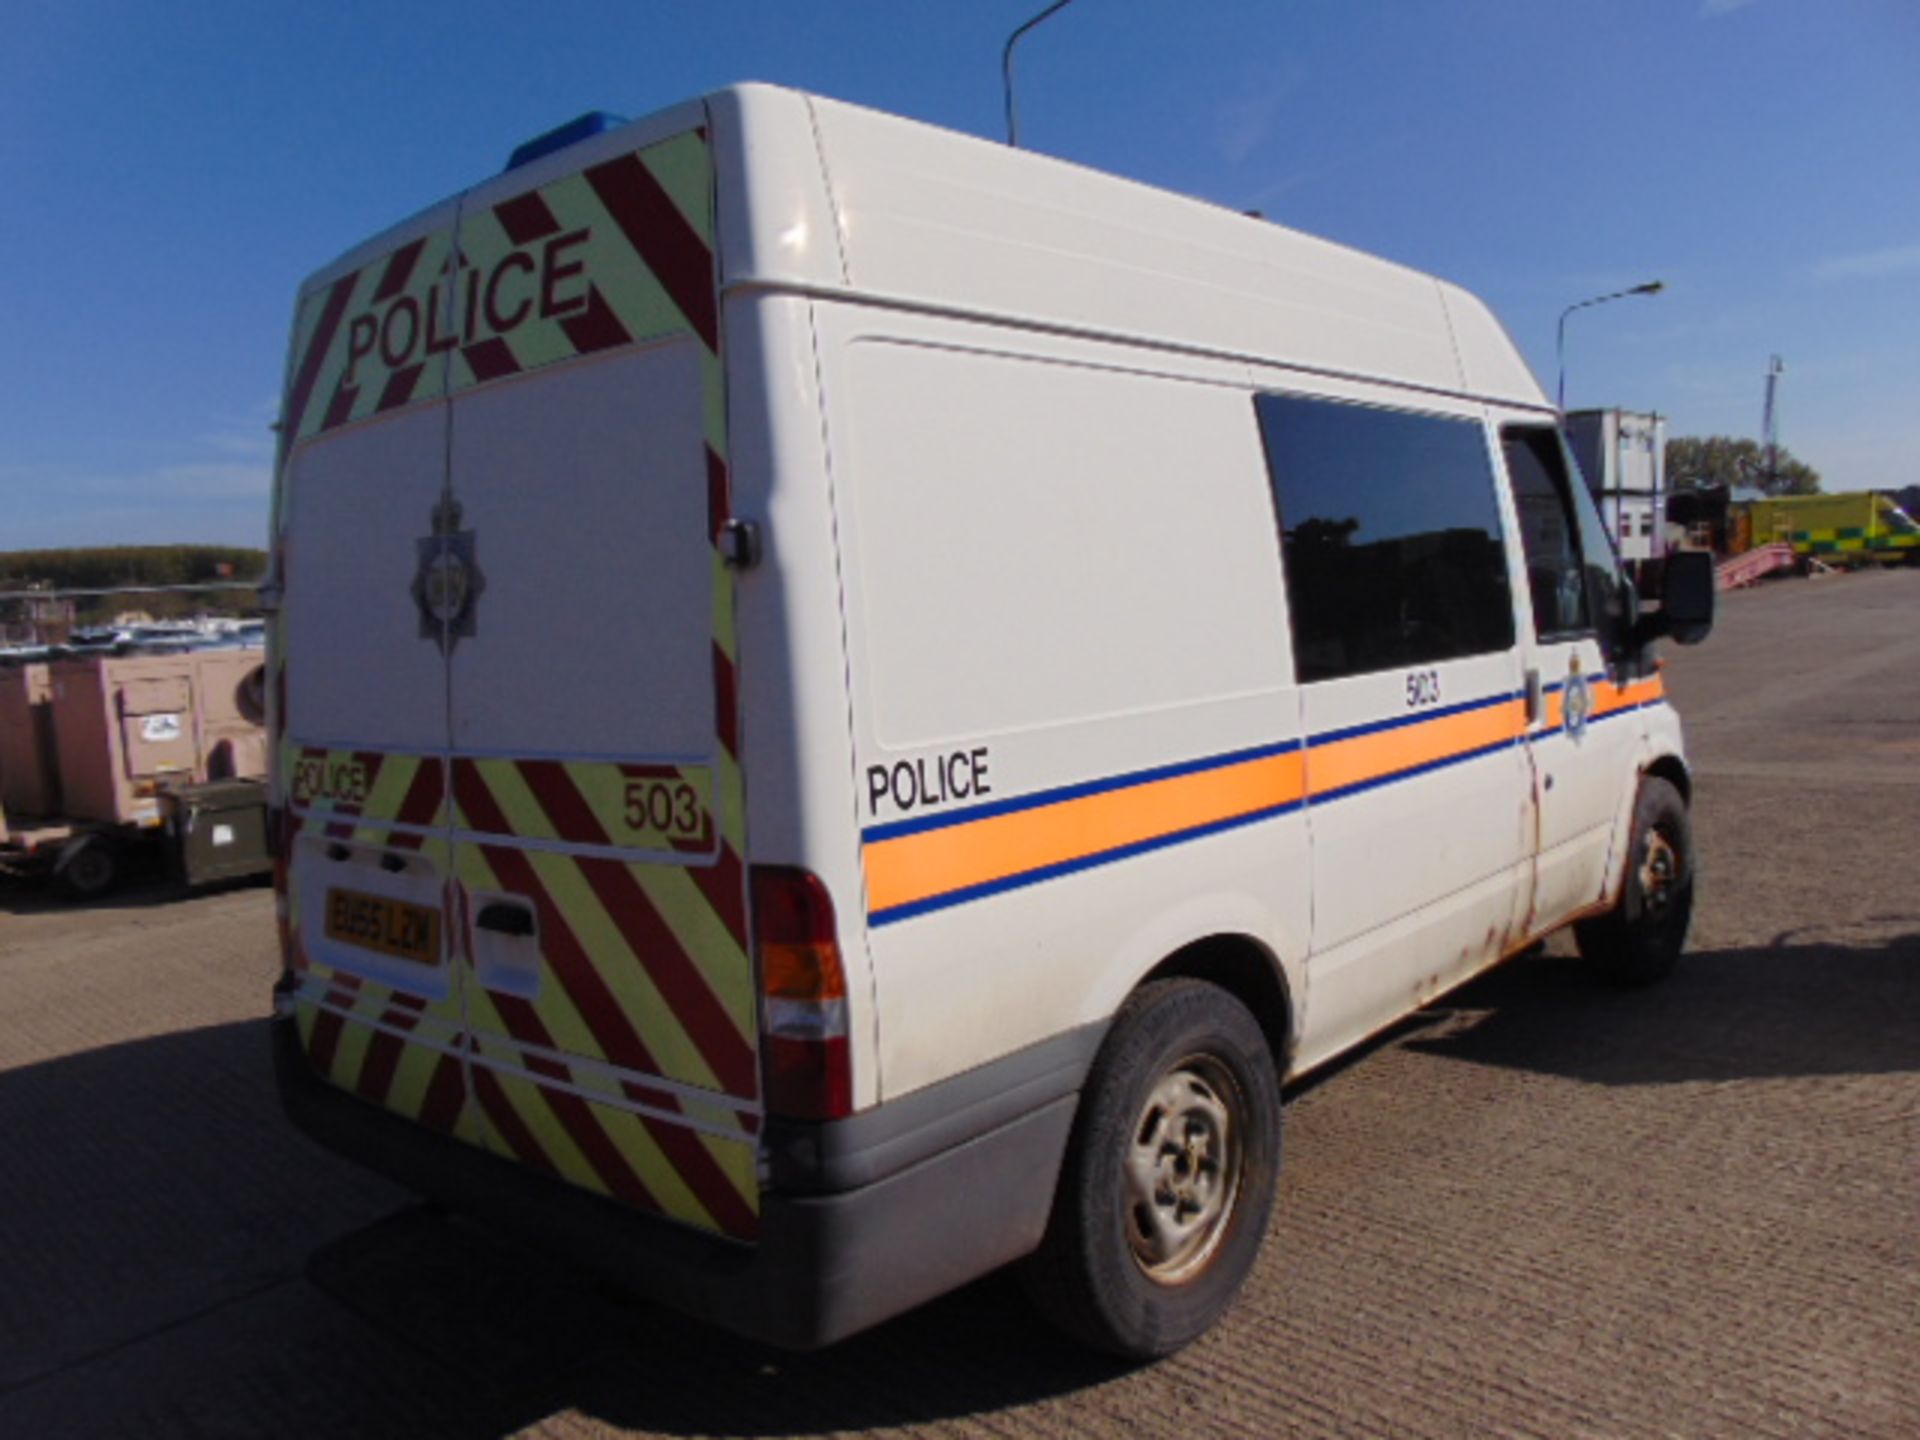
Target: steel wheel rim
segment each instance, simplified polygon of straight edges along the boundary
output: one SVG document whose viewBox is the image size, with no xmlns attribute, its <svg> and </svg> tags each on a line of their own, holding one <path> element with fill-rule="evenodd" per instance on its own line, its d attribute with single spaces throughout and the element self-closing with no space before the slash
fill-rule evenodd
<svg viewBox="0 0 1920 1440">
<path fill-rule="evenodd" d="M 1643 856 L 1639 869 L 1640 887 L 1647 913 L 1655 917 L 1663 916 L 1672 906 L 1682 884 L 1683 870 L 1678 851 L 1660 828 L 1654 827 L 1647 830 Z"/>
<path fill-rule="evenodd" d="M 1192 1055 L 1167 1068 L 1149 1093 L 1132 1127 L 1124 1166 L 1125 1214 L 1128 1244 L 1135 1261 L 1150 1279 L 1169 1286 L 1184 1283 L 1205 1268 L 1217 1254 L 1236 1209 L 1244 1167 L 1245 1104 L 1239 1085 L 1225 1065 L 1213 1055 Z"/>
</svg>

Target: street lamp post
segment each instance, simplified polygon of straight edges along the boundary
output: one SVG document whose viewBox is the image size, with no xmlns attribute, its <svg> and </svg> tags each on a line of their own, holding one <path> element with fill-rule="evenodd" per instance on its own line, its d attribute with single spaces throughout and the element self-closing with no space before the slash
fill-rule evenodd
<svg viewBox="0 0 1920 1440">
<path fill-rule="evenodd" d="M 1017 28 L 1006 41 L 1003 53 L 1003 78 L 1009 147 L 1018 148 L 1018 124 L 1014 90 L 1013 57 L 1016 44 L 1028 32 L 1069 4 L 1072 0 L 1057 0 L 1042 11 L 1036 14 Z"/>
<path fill-rule="evenodd" d="M 1625 289 L 1597 296 L 1568 306 L 1559 317 L 1556 346 L 1558 369 L 1557 407 L 1565 414 L 1565 374 L 1564 341 L 1566 320 L 1574 311 L 1634 295 L 1654 295 L 1664 290 L 1664 282 L 1656 280 Z"/>
</svg>

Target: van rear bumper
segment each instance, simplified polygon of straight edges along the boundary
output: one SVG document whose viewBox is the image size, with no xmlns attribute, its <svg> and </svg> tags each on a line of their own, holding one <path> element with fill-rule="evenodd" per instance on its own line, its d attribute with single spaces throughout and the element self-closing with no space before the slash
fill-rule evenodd
<svg viewBox="0 0 1920 1440">
<path fill-rule="evenodd" d="M 762 1193 L 760 1237 L 752 1246 L 715 1238 L 594 1195 L 428 1130 L 320 1080 L 308 1066 L 292 1020 L 273 1021 L 274 1063 L 283 1106 L 294 1123 L 321 1144 L 405 1186 L 675 1309 L 749 1337 L 794 1350 L 824 1346 L 892 1317 L 1034 1250 L 1043 1235 L 1085 1071 L 1100 1037 L 1097 1028 L 1074 1033 L 841 1122 L 812 1125 L 771 1122 L 766 1145 L 773 1187 Z"/>
</svg>

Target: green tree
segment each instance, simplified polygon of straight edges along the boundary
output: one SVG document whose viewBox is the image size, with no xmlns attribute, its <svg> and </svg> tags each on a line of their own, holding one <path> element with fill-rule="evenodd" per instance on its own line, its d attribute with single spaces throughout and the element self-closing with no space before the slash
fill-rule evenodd
<svg viewBox="0 0 1920 1440">
<path fill-rule="evenodd" d="M 1709 488 L 1719 486 L 1755 488 L 1776 495 L 1812 494 L 1821 490 L 1819 472 L 1793 456 L 1785 447 L 1778 447 L 1773 473 L 1769 477 L 1766 448 L 1754 440 L 1718 436 L 1702 438 L 1682 437 L 1668 440 L 1665 455 L 1667 482 L 1672 490 Z"/>
<path fill-rule="evenodd" d="M 134 585 L 189 585 L 212 581 L 255 582 L 264 574 L 268 555 L 263 550 L 231 546 L 171 545 L 163 546 L 124 546 L 0 552 L 0 590 L 23 589 L 35 584 L 61 589 L 87 589 Z M 136 608 L 157 616 L 250 611 L 253 599 L 248 591 L 226 590 L 99 598 L 79 601 L 78 616 L 81 624 L 98 623 L 120 610 Z"/>
</svg>

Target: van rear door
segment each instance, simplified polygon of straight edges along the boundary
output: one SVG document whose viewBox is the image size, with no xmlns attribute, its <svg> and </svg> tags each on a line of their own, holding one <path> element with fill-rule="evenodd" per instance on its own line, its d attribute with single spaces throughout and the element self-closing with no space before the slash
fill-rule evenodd
<svg viewBox="0 0 1920 1440">
<path fill-rule="evenodd" d="M 476 1116 L 467 1101 L 462 970 L 451 942 L 446 787 L 446 674 L 438 629 L 409 593 L 420 567 L 419 537 L 444 494 L 448 416 L 445 353 L 428 351 L 428 328 L 444 294 L 457 212 L 451 202 L 427 213 L 325 271 L 304 293 L 297 316 L 280 433 L 285 451 L 275 502 L 276 567 L 285 599 L 270 633 L 275 802 L 285 819 L 276 875 L 296 1018 L 310 1064 L 329 1081 L 413 1120 L 477 1143 Z"/>
<path fill-rule="evenodd" d="M 457 317 L 463 344 L 452 353 L 448 494 L 434 524 L 458 577 L 448 601 L 448 711 L 453 848 L 469 982 L 470 1073 L 487 1147 L 505 1157 L 700 1228 L 746 1239 L 756 1231 L 755 1137 L 760 1123 L 754 978 L 748 954 L 731 578 L 713 542 L 726 514 L 726 455 L 713 231 L 713 174 L 705 128 L 683 122 L 638 137 L 630 127 L 510 172 L 463 201 L 458 248 L 473 309 Z"/>
</svg>

